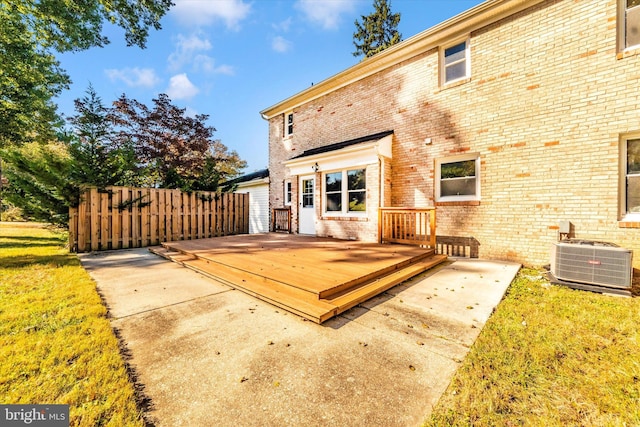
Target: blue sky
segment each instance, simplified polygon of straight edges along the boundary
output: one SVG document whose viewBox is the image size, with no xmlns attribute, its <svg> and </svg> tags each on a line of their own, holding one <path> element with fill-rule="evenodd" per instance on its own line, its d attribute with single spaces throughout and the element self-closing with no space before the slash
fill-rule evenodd
<svg viewBox="0 0 640 427">
<path fill-rule="evenodd" d="M 73 81 L 71 88 L 58 98 L 59 111 L 66 115 L 74 115 L 73 100 L 83 96 L 90 82 L 107 106 L 122 94 L 148 104 L 160 93 L 167 93 L 175 105 L 187 109 L 188 114 L 206 114 L 210 116 L 208 124 L 216 128 L 215 137 L 249 163 L 245 174 L 268 166 L 268 126 L 258 112 L 355 64 L 361 59 L 353 56 L 354 21 L 373 11 L 373 0 L 174 0 L 175 5 L 162 20 L 162 30 L 152 32 L 144 49 L 126 46 L 122 29 L 110 27 L 104 29 L 111 42 L 107 47 L 60 55 L 61 64 Z M 401 13 L 400 31 L 404 40 L 483 2 L 479 0 L 390 0 L 392 11 Z"/>
</svg>

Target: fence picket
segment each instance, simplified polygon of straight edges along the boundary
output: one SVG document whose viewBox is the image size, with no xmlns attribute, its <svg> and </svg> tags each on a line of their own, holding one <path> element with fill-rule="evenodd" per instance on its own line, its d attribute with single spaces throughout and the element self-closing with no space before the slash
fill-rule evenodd
<svg viewBox="0 0 640 427">
<path fill-rule="evenodd" d="M 113 188 L 111 192 L 111 225 L 112 223 L 111 232 L 111 239 L 112 249 L 119 248 L 121 244 L 121 216 L 120 212 L 118 208 L 121 200 L 120 196 L 121 192 L 121 188 Z"/>
<path fill-rule="evenodd" d="M 97 188 L 88 188 L 81 194 L 80 205 L 69 210 L 70 219 L 69 247 L 79 252 L 113 249 L 121 249 L 155 245 L 165 241 L 204 238 L 234 234 L 248 233 L 248 194 L 217 194 L 212 192 L 184 193 L 174 190 L 122 187 L 113 186 L 99 192 Z"/>
</svg>

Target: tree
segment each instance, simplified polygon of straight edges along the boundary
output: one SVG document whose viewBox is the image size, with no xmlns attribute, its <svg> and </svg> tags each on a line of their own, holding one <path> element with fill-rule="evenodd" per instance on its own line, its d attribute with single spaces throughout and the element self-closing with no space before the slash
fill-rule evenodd
<svg viewBox="0 0 640 427">
<path fill-rule="evenodd" d="M 108 110 L 103 104 L 101 99 L 90 84 L 85 96 L 74 101 L 77 114 L 71 117 L 69 121 L 74 127 L 74 132 L 70 138 L 69 149 L 70 154 L 74 161 L 74 167 L 71 172 L 70 180 L 77 182 L 103 187 L 116 183 L 119 173 L 108 146 L 108 136 L 110 132 L 110 125 L 107 119 Z"/>
<path fill-rule="evenodd" d="M 375 11 L 366 16 L 361 16 L 362 22 L 355 20 L 356 32 L 353 34 L 356 51 L 352 53 L 355 57 L 363 55 L 367 58 L 372 56 L 395 44 L 399 43 L 402 39 L 402 35 L 398 32 L 397 28 L 400 21 L 400 13 L 391 14 L 391 8 L 387 0 L 374 0 L 373 6 Z"/>
<path fill-rule="evenodd" d="M 10 6 L 4 1 L 0 6 L 0 79 L 0 148 L 13 144 L 23 143 L 34 139 L 45 140 L 50 139 L 55 133 L 54 127 L 58 119 L 53 98 L 69 85 L 70 79 L 59 67 L 59 63 L 54 56 L 37 45 L 27 23 L 15 10 L 18 6 L 14 4 Z"/>
<path fill-rule="evenodd" d="M 186 110 L 173 105 L 167 94 L 161 94 L 153 101 L 154 105 L 152 109 L 137 101 L 129 99 L 123 94 L 115 103 L 108 117 L 116 129 L 111 138 L 113 145 L 118 148 L 125 147 L 132 147 L 137 163 L 139 176 L 147 178 L 145 184 L 167 188 L 180 188 L 186 191 L 197 190 L 216 190 L 219 181 L 223 181 L 234 177 L 246 166 L 246 162 L 242 161 L 235 151 L 231 151 L 218 140 L 212 139 L 215 129 L 205 123 L 209 116 L 202 113 L 191 118 L 185 114 Z"/>
<path fill-rule="evenodd" d="M 54 56 L 55 52 L 80 51 L 95 46 L 104 46 L 110 42 L 102 33 L 104 20 L 125 29 L 125 38 L 128 45 L 135 45 L 144 48 L 151 27 L 160 29 L 159 21 L 172 4 L 170 0 L 86 0 L 82 1 L 58 0 L 12 0 L 0 2 L 0 147 L 36 140 L 47 141 L 55 135 L 55 125 L 58 120 L 54 97 L 69 86 L 70 80 Z"/>
<path fill-rule="evenodd" d="M 219 141 L 213 139 L 214 128 L 205 124 L 208 116 L 203 114 L 192 117 L 185 116 L 185 110 L 172 105 L 167 95 L 162 94 L 155 100 L 153 109 L 122 94 L 111 109 L 106 107 L 90 85 L 85 96 L 75 101 L 76 113 L 69 121 L 73 130 L 63 130 L 60 123 L 56 124 L 58 130 L 53 141 L 46 144 L 34 141 L 0 149 L 0 156 L 6 161 L 3 172 L 8 177 L 8 185 L 4 190 L 4 197 L 31 218 L 65 226 L 68 220 L 68 208 L 78 204 L 81 189 L 88 185 L 103 187 L 110 185 L 143 186 L 155 186 L 193 191 L 200 190 L 217 191 L 219 183 L 237 176 L 246 163 Z"/>
<path fill-rule="evenodd" d="M 23 210 L 24 214 L 33 219 L 63 226 L 68 223 L 68 207 L 78 205 L 80 191 L 77 185 L 69 179 L 73 166 L 72 160 L 68 153 L 66 144 L 59 142 L 45 144 L 31 142 L 5 149 L 0 152 L 6 162 L 3 171 L 8 179 L 8 185 L 3 190 L 3 198 Z"/>
</svg>

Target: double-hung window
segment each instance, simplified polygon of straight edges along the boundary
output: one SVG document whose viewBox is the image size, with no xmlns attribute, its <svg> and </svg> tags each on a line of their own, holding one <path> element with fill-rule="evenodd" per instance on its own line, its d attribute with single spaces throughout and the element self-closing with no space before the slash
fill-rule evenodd
<svg viewBox="0 0 640 427">
<path fill-rule="evenodd" d="M 362 168 L 360 169 L 351 169 L 326 173 L 324 176 L 324 188 L 325 212 L 331 214 L 345 214 L 362 212 L 366 212 L 366 169 Z"/>
<path fill-rule="evenodd" d="M 455 156 L 436 160 L 435 172 L 436 178 L 435 186 L 437 202 L 456 201 L 475 201 L 480 200 L 480 157 L 476 153 L 467 155 Z"/>
<path fill-rule="evenodd" d="M 622 138 L 621 143 L 621 169 L 623 173 L 621 177 L 621 216 L 623 220 L 640 221 L 640 135 L 637 134 L 629 138 Z"/>
<path fill-rule="evenodd" d="M 441 84 L 444 85 L 469 78 L 470 76 L 470 62 L 469 39 L 445 47 L 440 50 L 441 78 Z"/>
<path fill-rule="evenodd" d="M 284 182 L 284 205 L 288 206 L 292 204 L 292 181 L 288 180 Z"/>
<path fill-rule="evenodd" d="M 620 46 L 621 50 L 627 49 L 633 47 L 640 48 L 640 0 L 619 0 L 619 23 L 618 21 Z"/>
<path fill-rule="evenodd" d="M 294 117 L 293 112 L 288 112 L 290 113 L 285 114 L 285 121 L 284 125 L 285 127 L 284 132 L 284 136 L 287 137 L 292 135 L 294 131 Z"/>
</svg>

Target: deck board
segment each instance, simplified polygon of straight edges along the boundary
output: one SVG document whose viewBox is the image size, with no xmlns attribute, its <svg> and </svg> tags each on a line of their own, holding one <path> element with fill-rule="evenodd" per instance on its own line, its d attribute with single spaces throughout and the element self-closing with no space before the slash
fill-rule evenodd
<svg viewBox="0 0 640 427">
<path fill-rule="evenodd" d="M 202 272 L 211 277 L 220 279 L 234 287 L 294 313 L 320 323 L 445 260 L 447 256 L 435 256 L 434 250 L 411 246 L 392 244 L 380 244 L 305 236 L 270 233 L 264 234 L 229 236 L 207 239 L 164 243 L 162 249 L 151 249 L 160 255 Z"/>
</svg>

